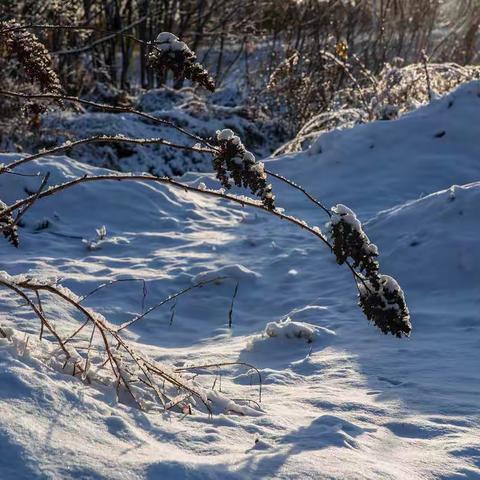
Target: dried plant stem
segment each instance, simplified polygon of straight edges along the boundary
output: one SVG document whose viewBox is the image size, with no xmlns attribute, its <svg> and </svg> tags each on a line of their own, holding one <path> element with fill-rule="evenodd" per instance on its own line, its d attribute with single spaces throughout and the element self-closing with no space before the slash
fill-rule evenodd
<svg viewBox="0 0 480 480">
<path fill-rule="evenodd" d="M 94 289 L 80 298 L 79 303 L 81 303 L 87 299 L 87 298 L 101 290 L 107 287 L 118 283 L 129 282 L 142 282 L 143 284 L 143 290 L 145 293 L 145 286 L 146 282 L 145 279 L 141 278 L 127 278 L 123 279 L 115 279 L 104 283 L 98 286 Z"/>
<path fill-rule="evenodd" d="M 157 304 L 152 306 L 140 315 L 139 315 L 128 321 L 123 323 L 116 331 L 119 332 L 129 327 L 133 324 L 136 323 L 155 310 L 159 308 L 165 304 L 183 295 L 190 291 L 195 289 L 200 288 L 209 284 L 218 282 L 229 277 L 216 277 L 216 278 L 199 282 L 184 289 L 176 293 L 169 296 Z"/>
<path fill-rule="evenodd" d="M 99 332 L 107 357 L 105 364 L 110 364 L 112 372 L 117 381 L 117 388 L 122 384 L 139 408 L 143 407 L 135 395 L 131 387 L 131 383 L 125 375 L 120 359 L 114 352 L 108 335 L 125 351 L 145 376 L 147 384 L 164 403 L 164 397 L 159 390 L 151 376 L 153 374 L 159 376 L 181 390 L 187 391 L 204 402 L 205 406 L 210 412 L 210 406 L 205 403 L 201 394 L 194 389 L 173 376 L 145 358 L 137 354 L 125 341 L 112 326 L 97 317 L 62 290 L 52 285 L 44 284 L 36 284 L 26 280 L 13 285 L 0 279 L 0 283 L 13 290 L 24 299 L 55 336 L 66 355 L 68 360 L 70 355 L 63 341 L 50 326 L 39 310 L 21 289 L 31 290 L 35 292 L 46 291 L 60 298 L 72 306 L 81 313 L 94 328 L 92 332 L 87 350 L 86 363 L 88 360 L 94 333 Z M 77 364 L 74 370 L 86 375 L 86 370 Z"/>
<path fill-rule="evenodd" d="M 265 173 L 279 180 L 300 191 L 312 202 L 319 207 L 330 217 L 332 216 L 331 211 L 316 199 L 302 187 L 294 182 L 279 174 L 273 172 L 265 168 Z"/>
<path fill-rule="evenodd" d="M 425 50 L 422 50 L 421 54 L 423 67 L 425 72 L 426 84 L 427 82 L 428 96 L 429 102 L 433 101 L 432 100 L 432 89 L 430 75 L 428 68 L 428 65 L 429 59 L 427 55 Z"/>
<path fill-rule="evenodd" d="M 36 315 L 40 320 L 42 325 L 44 325 L 48 330 L 55 338 L 61 348 L 68 358 L 71 356 L 65 346 L 64 342 L 46 318 L 42 311 L 41 311 L 19 287 L 6 281 L 0 279 L 0 285 L 9 289 L 13 291 L 23 299 Z"/>
<path fill-rule="evenodd" d="M 168 185 L 175 188 L 217 198 L 224 199 L 234 203 L 258 209 L 294 224 L 312 234 L 318 238 L 333 252 L 333 246 L 322 233 L 318 227 L 311 227 L 305 222 L 293 216 L 287 215 L 277 209 L 273 210 L 267 208 L 261 202 L 243 197 L 239 197 L 219 191 L 211 190 L 206 190 L 182 183 L 169 177 L 162 177 L 151 175 L 125 174 L 117 174 L 115 175 L 86 175 L 53 187 L 39 194 L 38 199 L 50 196 L 82 183 L 88 183 L 100 181 L 141 181 L 158 183 Z M 32 200 L 32 197 L 27 197 L 9 206 L 2 211 L 2 216 L 7 215 L 28 203 Z M 369 290 L 368 286 L 365 282 L 364 277 L 353 268 L 350 263 L 345 262 L 348 268 L 350 269 L 358 287 L 358 282 L 360 282 Z"/>
<path fill-rule="evenodd" d="M 233 321 L 233 311 L 235 299 L 238 293 L 239 286 L 239 282 L 237 280 L 235 287 L 231 302 L 231 303 L 228 315 L 229 320 L 228 325 L 228 326 L 231 330 L 232 327 Z"/>
<path fill-rule="evenodd" d="M 33 197 L 30 203 L 27 204 L 18 214 L 15 220 L 12 225 L 12 227 L 15 227 L 19 222 L 26 212 L 31 208 L 34 203 L 38 200 L 39 196 L 46 185 L 48 181 L 50 174 L 48 171 L 47 173 L 43 178 L 40 186 L 36 193 Z"/>
<path fill-rule="evenodd" d="M 150 42 L 139 39 L 133 35 L 125 33 L 144 21 L 147 17 L 143 17 L 117 31 L 107 30 L 85 25 L 67 25 L 45 24 L 34 24 L 18 25 L 14 27 L 10 27 L 0 30 L 0 34 L 11 32 L 27 30 L 42 30 L 59 31 L 63 30 L 84 31 L 90 31 L 106 35 L 105 36 L 83 47 L 65 51 L 52 52 L 52 54 L 61 55 L 76 54 L 85 52 L 97 46 L 118 36 L 128 39 L 140 45 L 148 46 L 153 49 L 157 48 Z"/>
</svg>

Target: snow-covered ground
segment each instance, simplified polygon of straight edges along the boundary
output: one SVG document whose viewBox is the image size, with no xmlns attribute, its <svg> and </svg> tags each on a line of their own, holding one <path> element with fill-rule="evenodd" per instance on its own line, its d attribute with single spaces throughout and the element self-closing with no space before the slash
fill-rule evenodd
<svg viewBox="0 0 480 480">
<path fill-rule="evenodd" d="M 177 366 L 239 361 L 253 364 L 262 372 L 263 388 L 260 415 L 205 414 L 196 411 L 191 415 L 148 413 L 116 401 L 113 391 L 89 386 L 52 368 L 32 340 L 38 333 L 37 320 L 11 296 L 2 290 L 1 327 L 14 327 L 19 349 L 4 339 L 0 346 L 0 479 L 5 480 L 24 478 L 193 479 L 475 479 L 480 478 L 480 181 L 480 83 L 469 83 L 448 96 L 392 122 L 377 122 L 323 135 L 308 151 L 268 161 L 267 167 L 298 182 L 329 205 L 342 202 L 355 210 L 371 240 L 379 246 L 382 271 L 397 278 L 405 291 L 414 327 L 410 340 L 384 336 L 367 322 L 356 304 L 356 289 L 347 270 L 339 266 L 316 238 L 276 218 L 210 198 L 151 184 L 118 183 L 81 185 L 52 198 L 41 200 L 27 213 L 18 251 L 3 241 L 0 245 L 1 269 L 13 274 L 29 271 L 63 278 L 63 283 L 78 294 L 85 294 L 101 283 L 118 278 L 142 278 L 147 281 L 147 306 L 191 284 L 195 279 L 229 276 L 226 280 L 197 289 L 178 299 L 173 324 L 169 304 L 133 326 L 125 335 L 138 349 L 161 362 Z M 128 282 L 110 286 L 89 297 L 87 303 L 118 325 L 142 309 L 142 285 Z M 65 157 L 49 157 L 24 167 L 21 172 L 51 171 L 51 183 L 101 170 Z M 243 366 L 222 367 L 222 392 L 232 398 L 258 398 L 258 381 Z M 323 228 L 327 218 L 299 193 L 275 182 L 278 206 Z M 1 175 L 0 192 L 7 203 L 35 189 L 36 178 Z M 76 324 L 69 309 L 56 302 L 47 309 L 58 329 L 70 330 Z M 211 175 L 188 173 L 181 180 L 195 184 L 218 185 Z M 92 251 L 82 239 L 93 238 L 100 226 L 106 225 L 107 239 Z M 233 329 L 228 329 L 228 314 L 236 282 L 240 284 L 233 311 Z M 200 377 L 213 385 L 216 371 Z M 0 161 L 12 160 L 13 155 L 3 155 Z M 33 344 L 24 348 L 28 334 Z"/>
</svg>

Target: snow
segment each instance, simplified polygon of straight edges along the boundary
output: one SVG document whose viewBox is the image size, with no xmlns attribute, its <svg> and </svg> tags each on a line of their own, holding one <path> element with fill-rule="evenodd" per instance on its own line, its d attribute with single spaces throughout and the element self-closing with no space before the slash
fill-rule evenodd
<svg viewBox="0 0 480 480">
<path fill-rule="evenodd" d="M 168 88 L 155 89 L 140 95 L 133 107 L 163 120 L 173 122 L 204 138 L 214 137 L 217 130 L 227 129 L 240 135 L 245 145 L 259 157 L 269 155 L 279 143 L 279 139 L 271 120 L 255 118 L 255 113 L 249 108 L 240 106 L 234 107 L 223 105 L 222 90 L 218 92 L 214 100 L 206 101 L 196 95 L 192 89 L 187 87 L 177 92 Z M 196 142 L 166 125 L 159 125 L 129 113 L 109 113 L 97 111 L 89 111 L 81 114 L 68 112 L 51 113 L 42 119 L 42 128 L 39 148 L 57 146 L 92 136 L 124 136 L 130 138 L 164 139 L 177 144 L 193 146 Z M 94 165 L 127 172 L 147 171 L 161 175 L 180 175 L 188 171 L 211 171 L 211 159 L 208 155 L 187 150 L 182 150 L 156 145 L 143 146 L 124 143 L 107 144 L 95 143 L 75 147 L 68 154 L 74 158 Z"/>
<path fill-rule="evenodd" d="M 233 265 L 228 265 L 215 269 L 210 269 L 204 272 L 198 274 L 192 279 L 193 283 L 211 281 L 216 279 L 227 278 L 239 281 L 254 281 L 262 276 L 262 275 L 257 272 L 251 270 L 240 264 Z"/>
<path fill-rule="evenodd" d="M 162 32 L 157 35 L 155 42 L 155 46 L 158 50 L 171 51 L 186 51 L 191 53 L 191 51 L 187 45 L 183 42 L 178 40 L 180 39 L 170 32 Z"/>
<path fill-rule="evenodd" d="M 226 141 L 231 140 L 233 140 L 234 136 L 235 136 L 233 131 L 230 129 L 225 129 L 217 131 L 217 139 L 220 140 Z M 240 140 L 236 140 L 237 143 Z"/>
<path fill-rule="evenodd" d="M 265 328 L 264 335 L 271 338 L 279 337 L 306 339 L 309 344 L 315 340 L 319 327 L 302 322 L 297 322 L 293 321 L 288 317 L 287 319 L 277 322 L 269 322 Z M 324 331 L 334 335 L 334 332 L 328 331 L 327 329 L 323 329 Z"/>
<path fill-rule="evenodd" d="M 399 119 L 368 124 L 325 134 L 307 151 L 266 161 L 265 166 L 298 182 L 329 207 L 342 203 L 357 214 L 367 235 L 378 247 L 382 274 L 394 277 L 405 292 L 414 328 L 410 339 L 386 337 L 367 322 L 356 304 L 356 290 L 350 275 L 315 237 L 273 216 L 196 194 L 146 182 L 117 182 L 79 185 L 54 197 L 40 200 L 25 214 L 18 251 L 6 242 L 0 243 L 1 279 L 29 278 L 54 279 L 81 298 L 100 284 L 117 278 L 140 278 L 146 281 L 146 308 L 201 279 L 232 277 L 191 291 L 176 300 L 175 317 L 171 323 L 171 302 L 123 332 L 136 350 L 173 369 L 199 367 L 184 374 L 202 385 L 218 407 L 211 416 L 197 407 L 191 414 L 165 413 L 160 408 L 144 411 L 118 399 L 113 387 L 87 384 L 61 370 L 49 342 L 38 342 L 39 322 L 8 290 L 1 289 L 0 325 L 9 338 L 0 340 L 0 477 L 4 480 L 23 478 L 154 479 L 162 478 L 229 479 L 269 478 L 274 479 L 332 478 L 337 479 L 474 479 L 480 477 L 479 416 L 480 250 L 478 212 L 480 208 L 479 83 L 475 81 Z M 119 325 L 142 312 L 142 283 L 117 282 L 87 298 L 84 305 L 104 316 L 113 325 Z M 105 170 L 62 156 L 40 159 L 19 168 L 22 173 L 51 172 L 51 184 Z M 277 205 L 317 226 L 329 219 L 300 193 L 274 182 Z M 40 178 L 0 175 L 1 200 L 9 203 L 38 188 Z M 44 298 L 46 315 L 62 333 L 70 332 L 80 322 L 67 304 Z M 87 250 L 81 241 L 104 225 L 108 238 L 122 237 L 125 241 L 102 244 L 99 250 Z M 212 174 L 187 173 L 182 181 L 218 189 Z M 234 301 L 232 329 L 227 326 L 236 282 L 240 285 Z M 1 154 L 0 162 L 8 164 L 20 155 Z M 258 368 L 262 379 L 261 404 L 257 375 L 249 365 Z M 398 288 L 386 276 L 384 288 Z M 88 124 L 93 113 L 76 118 Z"/>
<path fill-rule="evenodd" d="M 157 35 L 155 42 L 160 44 L 163 43 L 172 43 L 178 41 L 179 39 L 177 36 L 170 32 L 162 32 Z"/>
</svg>

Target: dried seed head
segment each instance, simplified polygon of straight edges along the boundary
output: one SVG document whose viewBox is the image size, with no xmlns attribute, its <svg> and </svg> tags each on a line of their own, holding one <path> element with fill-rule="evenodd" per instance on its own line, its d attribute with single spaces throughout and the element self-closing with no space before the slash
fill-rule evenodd
<svg viewBox="0 0 480 480">
<path fill-rule="evenodd" d="M 410 335 L 412 328 L 409 311 L 405 301 L 404 293 L 396 280 L 388 275 L 375 275 L 365 279 L 365 284 L 359 283 L 359 304 L 368 319 L 372 321 L 383 333 L 388 334 L 390 333 L 398 337 Z"/>
<path fill-rule="evenodd" d="M 231 129 L 218 130 L 214 142 L 219 148 L 213 159 L 213 165 L 218 178 L 224 187 L 228 189 L 235 185 L 241 187 L 249 188 L 253 194 L 261 198 L 264 205 L 271 210 L 275 208 L 274 202 L 275 198 L 272 192 L 272 188 L 271 184 L 267 184 L 267 177 L 263 163 L 256 161 L 255 156 L 245 148 L 239 137 L 235 135 Z"/>
<path fill-rule="evenodd" d="M 17 59 L 19 63 L 23 66 L 25 72 L 32 80 L 37 81 L 42 91 L 48 93 L 61 93 L 62 88 L 58 76 L 52 68 L 52 61 L 48 51 L 35 35 L 24 30 L 16 30 L 21 26 L 12 20 L 7 22 L 0 22 L 0 37 L 4 43 L 9 56 Z"/>
<path fill-rule="evenodd" d="M 353 211 L 344 205 L 339 204 L 332 208 L 332 217 L 329 225 L 333 246 L 333 251 L 336 256 L 338 264 L 343 264 L 349 257 L 354 261 L 354 266 L 369 275 L 378 271 L 379 265 L 375 258 L 379 255 L 376 245 L 372 244 L 363 230 L 361 223 L 358 219 Z"/>
<path fill-rule="evenodd" d="M 169 32 L 162 32 L 157 37 L 154 43 L 154 49 L 148 55 L 148 64 L 161 75 L 165 74 L 168 70 L 172 71 L 176 80 L 188 79 L 199 84 L 210 91 L 215 91 L 215 84 L 208 72 L 197 60 L 195 53 L 185 43 L 180 41 L 175 35 Z"/>
<path fill-rule="evenodd" d="M 19 240 L 17 226 L 15 225 L 13 216 L 10 214 L 2 214 L 2 211 L 6 208 L 6 204 L 0 200 L 0 230 L 3 234 L 6 239 L 13 245 L 18 248 L 19 244 Z"/>
<path fill-rule="evenodd" d="M 385 334 L 391 333 L 398 337 L 409 336 L 412 328 L 409 311 L 406 304 L 404 293 L 396 280 L 389 276 L 380 274 L 377 258 L 379 249 L 371 243 L 364 231 L 360 222 L 353 211 L 344 205 L 339 204 L 332 208 L 332 217 L 329 226 L 333 247 L 333 251 L 339 264 L 343 264 L 350 258 L 353 262 L 353 267 L 364 273 L 358 285 L 359 291 L 359 304 L 366 316 Z"/>
</svg>

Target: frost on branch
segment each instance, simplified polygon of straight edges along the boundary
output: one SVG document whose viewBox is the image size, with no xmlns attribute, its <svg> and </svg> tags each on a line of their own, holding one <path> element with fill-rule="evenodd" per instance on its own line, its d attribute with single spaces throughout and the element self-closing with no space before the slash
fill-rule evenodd
<svg viewBox="0 0 480 480">
<path fill-rule="evenodd" d="M 249 188 L 253 194 L 260 197 L 264 206 L 271 210 L 275 208 L 275 197 L 272 192 L 272 185 L 267 183 L 267 176 L 262 162 L 256 161 L 255 156 L 245 148 L 239 137 L 235 135 L 233 131 L 229 129 L 223 129 L 225 130 L 217 131 L 215 141 L 219 148 L 215 154 L 213 160 L 213 164 L 217 177 L 225 188 L 229 189 L 234 185 L 241 187 Z"/>
<path fill-rule="evenodd" d="M 368 319 L 372 321 L 382 332 L 386 334 L 390 333 L 398 337 L 404 335 L 408 337 L 412 329 L 409 311 L 405 301 L 405 297 L 403 291 L 395 279 L 387 275 L 376 274 L 369 278 L 365 279 L 365 283 L 359 283 L 359 304 Z"/>
<path fill-rule="evenodd" d="M 6 209 L 6 204 L 0 200 L 0 230 L 8 241 L 16 247 L 18 248 L 19 244 L 19 240 L 17 227 L 15 224 L 13 216 L 10 214 L 6 215 L 2 215 L 2 210 Z"/>
<path fill-rule="evenodd" d="M 368 275 L 378 271 L 379 265 L 375 258 L 378 256 L 378 249 L 375 244 L 371 243 L 368 237 L 363 230 L 360 222 L 353 211 L 344 205 L 339 204 L 331 209 L 333 214 L 329 225 L 333 246 L 333 251 L 336 257 L 338 264 L 343 264 L 348 258 L 352 258 L 354 268 L 358 268 Z"/>
<path fill-rule="evenodd" d="M 148 54 L 148 65 L 155 70 L 161 75 L 164 75 L 168 70 L 172 71 L 176 80 L 188 79 L 199 84 L 208 90 L 213 92 L 215 89 L 215 84 L 208 72 L 197 60 L 195 53 L 185 43 L 180 41 L 175 35 L 169 32 L 162 32 L 157 37 L 154 43 L 154 50 Z"/>
</svg>

